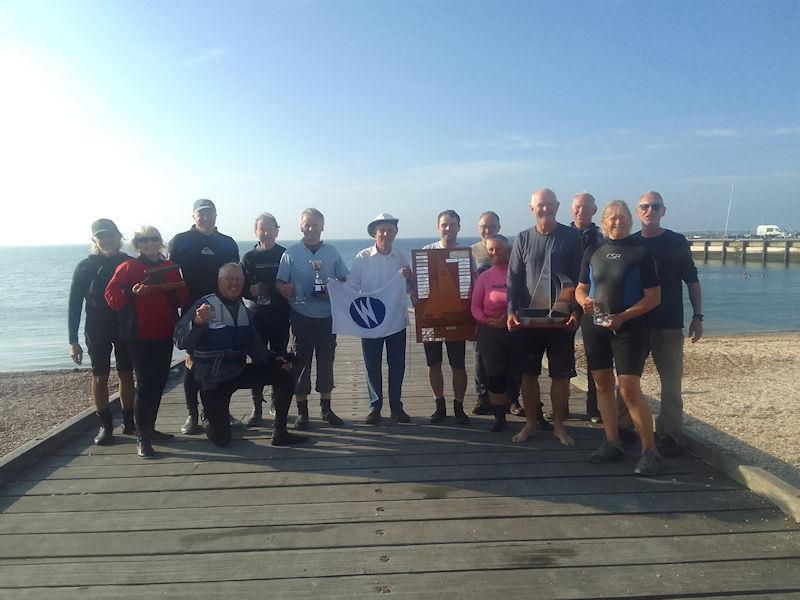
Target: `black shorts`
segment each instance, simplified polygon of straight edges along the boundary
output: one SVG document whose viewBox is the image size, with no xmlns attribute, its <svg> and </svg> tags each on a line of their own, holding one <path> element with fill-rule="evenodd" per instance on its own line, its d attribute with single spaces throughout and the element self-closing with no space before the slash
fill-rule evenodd
<svg viewBox="0 0 800 600">
<path fill-rule="evenodd" d="M 576 376 L 575 365 L 574 340 L 575 332 L 564 329 L 544 329 L 526 328 L 520 330 L 521 335 L 518 343 L 513 346 L 516 352 L 515 359 L 520 366 L 523 375 L 537 376 L 541 375 L 541 366 L 544 353 L 547 352 L 549 378 L 554 379 L 569 379 Z"/>
<path fill-rule="evenodd" d="M 512 369 L 520 367 L 515 363 L 519 353 L 514 352 L 514 346 L 522 343 L 522 332 L 518 330 L 510 332 L 505 328 L 490 327 L 480 324 L 477 328 L 477 348 L 484 366 L 487 376 L 492 377 L 506 377 Z"/>
<path fill-rule="evenodd" d="M 116 371 L 120 373 L 133 372 L 133 362 L 127 345 L 119 340 L 118 336 L 114 336 L 101 332 L 92 331 L 86 333 L 85 340 L 92 367 L 92 376 L 108 376 L 111 369 L 110 355 L 113 347 L 115 357 Z"/>
<path fill-rule="evenodd" d="M 617 375 L 642 375 L 647 354 L 647 347 L 644 327 L 639 326 L 624 328 L 615 333 L 609 329 L 594 325 L 591 315 L 584 315 L 582 319 L 581 328 L 588 367 L 590 371 L 616 368 Z"/>
<path fill-rule="evenodd" d="M 454 369 L 465 369 L 465 360 L 466 342 L 462 341 L 449 341 L 445 342 L 424 342 L 423 345 L 426 358 L 426 363 L 429 368 L 442 363 L 443 356 L 442 351 L 442 344 L 446 344 L 449 365 Z"/>
</svg>

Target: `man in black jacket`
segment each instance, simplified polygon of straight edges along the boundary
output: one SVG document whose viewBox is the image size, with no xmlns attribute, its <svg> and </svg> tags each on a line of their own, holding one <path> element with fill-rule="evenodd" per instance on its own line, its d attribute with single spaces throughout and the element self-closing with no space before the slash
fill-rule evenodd
<svg viewBox="0 0 800 600">
<path fill-rule="evenodd" d="M 217 291 L 217 277 L 220 267 L 226 263 L 239 261 L 238 245 L 232 238 L 219 232 L 215 226 L 217 214 L 214 203 L 208 199 L 200 199 L 194 202 L 193 211 L 194 224 L 190 230 L 178 234 L 169 242 L 169 259 L 180 265 L 183 277 L 188 287 L 190 305 L 196 302 L 199 298 Z M 184 375 L 184 387 L 188 416 L 180 431 L 185 434 L 198 434 L 204 432 L 198 421 L 198 387 L 190 372 L 190 356 L 189 354 Z M 241 426 L 240 422 L 232 420 L 233 426 Z"/>
</svg>

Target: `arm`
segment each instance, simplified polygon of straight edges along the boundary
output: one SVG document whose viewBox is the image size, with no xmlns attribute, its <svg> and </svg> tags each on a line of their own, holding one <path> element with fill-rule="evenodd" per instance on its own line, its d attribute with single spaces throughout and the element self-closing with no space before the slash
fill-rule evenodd
<svg viewBox="0 0 800 600">
<path fill-rule="evenodd" d="M 613 330 L 619 329 L 624 322 L 640 316 L 648 312 L 660 304 L 661 298 L 661 289 L 660 285 L 650 288 L 643 289 L 643 297 L 637 302 L 625 310 L 621 313 L 611 315 L 611 323 L 608 327 Z"/>
<path fill-rule="evenodd" d="M 702 294 L 699 281 L 697 282 L 687 284 L 689 295 L 689 299 L 692 306 L 694 315 L 698 315 L 702 314 Z M 693 317 L 690 323 L 689 329 L 689 333 L 692 343 L 696 342 L 703 336 L 703 324 L 701 320 Z"/>
<path fill-rule="evenodd" d="M 576 302 L 582 307 L 585 314 L 592 314 L 593 310 L 593 304 L 592 300 L 589 296 L 590 286 L 586 283 L 579 283 L 576 288 L 575 294 Z"/>
<path fill-rule="evenodd" d="M 188 351 L 192 351 L 197 340 L 202 334 L 205 328 L 204 318 L 202 318 L 203 310 L 201 306 L 205 305 L 206 312 L 210 312 L 208 305 L 206 305 L 204 300 L 200 299 L 194 303 L 190 309 L 186 311 L 175 327 L 173 339 L 177 348 Z"/>
<path fill-rule="evenodd" d="M 520 295 L 519 291 L 525 284 L 526 271 L 521 248 L 521 235 L 518 235 L 513 244 L 509 262 L 507 284 L 508 312 L 508 324 L 509 328 L 515 325 L 519 325 L 519 321 L 516 314 L 519 309 Z"/>
<path fill-rule="evenodd" d="M 86 275 L 88 269 L 84 267 L 84 263 L 82 261 L 74 271 L 69 294 L 68 311 L 68 340 L 71 345 L 78 344 L 78 334 L 84 299 L 89 290 L 90 280 Z"/>
<path fill-rule="evenodd" d="M 473 288 L 471 300 L 471 312 L 474 319 L 480 323 L 486 323 L 487 317 L 483 309 L 483 303 L 485 294 L 484 277 L 478 277 Z"/>
<path fill-rule="evenodd" d="M 128 265 L 127 261 L 119 265 L 107 286 L 104 295 L 107 303 L 114 311 L 120 311 L 129 304 L 129 294 L 132 294 L 128 274 Z"/>
</svg>

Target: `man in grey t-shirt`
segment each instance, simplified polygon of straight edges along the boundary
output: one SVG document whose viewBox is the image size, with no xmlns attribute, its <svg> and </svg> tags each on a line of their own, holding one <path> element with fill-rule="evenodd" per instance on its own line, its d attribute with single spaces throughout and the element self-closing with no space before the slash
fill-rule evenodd
<svg viewBox="0 0 800 600">
<path fill-rule="evenodd" d="M 555 221 L 559 205 L 554 191 L 543 187 L 532 194 L 531 210 L 536 220 L 535 226 L 519 233 L 515 239 L 509 263 L 507 288 L 509 329 L 520 327 L 519 311 L 529 307 L 548 255 L 552 273 L 562 273 L 577 283 L 583 251 L 582 240 L 578 231 Z M 554 433 L 563 445 L 573 445 L 574 441 L 563 426 L 568 412 L 569 380 L 575 376 L 574 336 L 579 323 L 580 312 L 574 301 L 574 292 L 570 303 L 572 311 L 564 329 L 525 329 L 525 343 L 518 349 L 522 372 L 522 392 L 527 422 L 523 429 L 512 440 L 523 443 L 537 428 L 540 392 L 538 377 L 541 372 L 541 361 L 546 350 L 548 359 L 548 370 L 551 380 L 551 399 L 554 417 Z"/>
</svg>

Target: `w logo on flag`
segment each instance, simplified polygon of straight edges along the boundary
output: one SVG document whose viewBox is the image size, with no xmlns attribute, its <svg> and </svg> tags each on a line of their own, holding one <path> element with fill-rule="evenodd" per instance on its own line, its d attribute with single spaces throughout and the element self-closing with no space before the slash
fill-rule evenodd
<svg viewBox="0 0 800 600">
<path fill-rule="evenodd" d="M 379 326 L 383 323 L 386 313 L 386 308 L 383 302 L 376 298 L 367 296 L 361 296 L 351 302 L 349 310 L 351 317 L 356 324 L 365 329 L 373 329 Z"/>
</svg>

